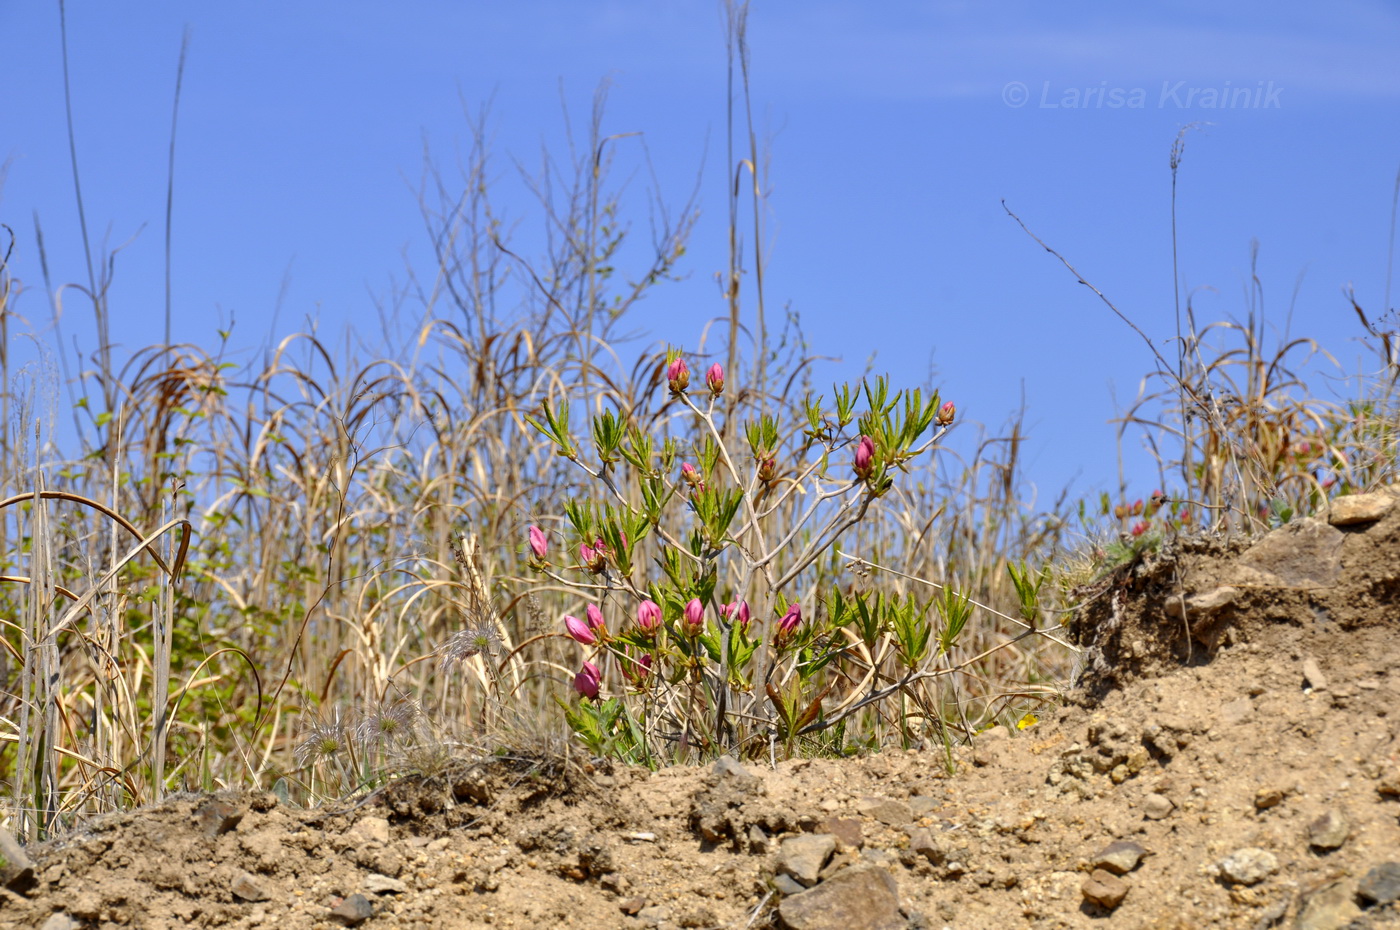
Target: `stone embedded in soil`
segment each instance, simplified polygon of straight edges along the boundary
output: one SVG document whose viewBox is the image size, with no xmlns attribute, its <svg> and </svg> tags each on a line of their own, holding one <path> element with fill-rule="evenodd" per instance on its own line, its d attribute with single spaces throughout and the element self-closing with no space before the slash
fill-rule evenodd
<svg viewBox="0 0 1400 930">
<path fill-rule="evenodd" d="M 847 849 L 857 850 L 864 846 L 863 828 L 860 821 L 852 818 L 826 817 L 817 824 L 816 832 L 830 834 L 836 837 L 838 850 Z"/>
<path fill-rule="evenodd" d="M 39 930 L 76 930 L 80 925 L 75 920 L 65 913 L 61 912 L 52 913 L 40 926 Z"/>
<path fill-rule="evenodd" d="M 330 910 L 329 916 L 345 926 L 353 927 L 369 919 L 373 914 L 373 905 L 364 895 L 357 893 L 347 897 Z"/>
<path fill-rule="evenodd" d="M 1146 849 L 1138 844 L 1128 841 L 1114 841 L 1092 858 L 1091 865 L 1096 869 L 1103 869 L 1117 875 L 1123 875 L 1135 869 L 1147 853 Z"/>
<path fill-rule="evenodd" d="M 1226 880 L 1236 884 L 1254 885 L 1278 871 L 1277 858 L 1269 851 L 1255 847 L 1245 847 L 1235 851 L 1219 862 L 1220 873 Z"/>
<path fill-rule="evenodd" d="M 1359 883 L 1357 893 L 1362 899 L 1374 905 L 1383 905 L 1400 900 L 1400 862 L 1385 862 L 1369 870 Z"/>
<path fill-rule="evenodd" d="M 25 851 L 5 828 L 0 827 L 0 885 L 14 892 L 23 894 L 35 885 L 35 872 L 33 863 Z"/>
<path fill-rule="evenodd" d="M 805 886 L 790 876 L 785 874 L 780 874 L 774 877 L 773 886 L 781 895 L 788 896 L 800 893 L 808 889 Z"/>
<path fill-rule="evenodd" d="M 1351 925 L 1352 920 L 1362 915 L 1360 910 L 1355 904 L 1344 882 L 1336 882 L 1308 895 L 1302 905 L 1294 924 L 1295 930 L 1340 930 Z"/>
<path fill-rule="evenodd" d="M 939 845 L 929 829 L 921 827 L 911 827 L 906 828 L 909 838 L 909 849 L 914 853 L 924 858 L 932 864 L 940 864 L 946 857 L 946 853 Z"/>
<path fill-rule="evenodd" d="M 854 866 L 840 872 L 816 887 L 787 897 L 779 904 L 779 914 L 785 925 L 793 930 L 904 930 L 909 924 L 900 911 L 897 887 L 892 876 L 876 866 Z"/>
<path fill-rule="evenodd" d="M 911 814 L 914 818 L 921 818 L 937 808 L 938 804 L 938 800 L 928 795 L 917 795 L 909 799 L 909 803 Z"/>
<path fill-rule="evenodd" d="M 231 890 L 233 895 L 243 901 L 250 902 L 259 902 L 269 900 L 270 894 L 254 876 L 246 872 L 242 872 L 232 881 Z"/>
<path fill-rule="evenodd" d="M 1252 700 L 1245 696 L 1229 702 L 1220 707 L 1219 718 L 1221 723 L 1227 726 L 1233 726 L 1247 721 L 1253 713 L 1254 708 Z"/>
<path fill-rule="evenodd" d="M 642 897 L 631 897 L 618 902 L 619 909 L 625 914 L 629 916 L 635 916 L 646 906 L 647 900 Z"/>
<path fill-rule="evenodd" d="M 1347 526 L 1374 522 L 1383 518 L 1396 503 L 1396 496 L 1390 490 L 1368 493 L 1347 495 L 1333 500 L 1328 511 L 1328 522 L 1334 526 Z"/>
<path fill-rule="evenodd" d="M 1340 813 L 1334 810 L 1328 810 L 1308 824 L 1308 836 L 1311 847 L 1322 850 L 1333 850 L 1342 846 L 1346 841 L 1350 833 L 1350 825 Z"/>
<path fill-rule="evenodd" d="M 407 885 L 397 878 L 375 873 L 366 877 L 363 884 L 365 891 L 371 894 L 402 893 L 407 892 Z"/>
<path fill-rule="evenodd" d="M 1168 798 L 1160 793 L 1153 793 L 1148 795 L 1143 804 L 1143 812 L 1146 817 L 1153 820 L 1161 820 L 1170 815 L 1176 805 Z"/>
<path fill-rule="evenodd" d="M 389 820 L 381 817 L 365 817 L 356 822 L 345 834 L 347 840 L 355 841 L 355 845 L 388 845 L 391 836 Z"/>
<path fill-rule="evenodd" d="M 1315 691 L 1323 691 L 1328 690 L 1328 682 L 1316 660 L 1310 657 L 1304 660 L 1302 667 L 1304 679 L 1304 686 Z"/>
<path fill-rule="evenodd" d="M 1105 869 L 1095 869 L 1081 887 L 1081 892 L 1085 899 L 1104 908 L 1113 909 L 1120 905 L 1130 890 L 1130 884 Z"/>
<path fill-rule="evenodd" d="M 1275 807 L 1283 801 L 1286 795 L 1286 790 L 1276 786 L 1266 786 L 1258 789 L 1255 794 L 1254 803 L 1256 810 L 1265 810 Z"/>
<path fill-rule="evenodd" d="M 203 832 L 210 837 L 215 837 L 231 831 L 241 822 L 247 811 L 247 804 L 237 804 L 225 799 L 217 798 L 209 798 L 200 805 L 196 812 L 196 817 Z"/>
<path fill-rule="evenodd" d="M 876 797 L 867 797 L 858 802 L 857 807 L 860 812 L 882 823 L 892 826 L 902 826 L 909 823 L 913 820 L 913 815 L 909 805 L 905 802 L 888 798 Z"/>
<path fill-rule="evenodd" d="M 748 770 L 732 756 L 725 755 L 719 758 L 712 767 L 711 772 L 717 778 L 725 776 L 750 777 Z"/>
<path fill-rule="evenodd" d="M 836 848 L 837 838 L 830 834 L 804 834 L 785 839 L 780 846 L 778 857 L 778 871 L 790 876 L 809 887 L 815 884 L 826 861 Z"/>
</svg>

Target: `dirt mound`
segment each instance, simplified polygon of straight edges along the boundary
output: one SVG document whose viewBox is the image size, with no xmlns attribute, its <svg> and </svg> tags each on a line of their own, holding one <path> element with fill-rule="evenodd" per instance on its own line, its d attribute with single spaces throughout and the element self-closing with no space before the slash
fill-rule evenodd
<svg viewBox="0 0 1400 930">
<path fill-rule="evenodd" d="M 0 902 L 0 927 L 30 927 L 509 927 L 1074 928 L 1083 927 L 1376 928 L 1400 925 L 1400 506 L 1385 492 L 1349 499 L 1324 520 L 1300 520 L 1247 547 L 1185 545 L 1122 567 L 1102 581 L 1072 627 L 1087 649 L 1080 687 L 1064 705 L 1024 732 L 988 731 L 971 747 L 780 763 L 773 769 L 726 759 L 704 769 L 637 770 L 563 766 L 529 758 L 495 758 L 397 782 L 350 810 L 292 810 L 269 794 L 174 798 L 156 807 L 107 817 L 71 837 L 28 850 L 33 871 L 11 862 Z"/>
</svg>

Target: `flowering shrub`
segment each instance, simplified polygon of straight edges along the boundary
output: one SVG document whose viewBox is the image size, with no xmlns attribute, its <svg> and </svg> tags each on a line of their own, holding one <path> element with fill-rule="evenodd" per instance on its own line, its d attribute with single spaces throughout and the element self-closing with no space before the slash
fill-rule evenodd
<svg viewBox="0 0 1400 930">
<path fill-rule="evenodd" d="M 651 764 L 693 749 L 702 753 L 783 747 L 791 753 L 799 737 L 825 730 L 867 705 L 855 683 L 879 683 L 874 671 L 891 654 L 903 665 L 903 682 L 875 698 L 904 694 L 956 641 L 970 610 L 956 598 L 928 602 L 818 590 L 845 533 L 862 521 L 908 463 L 930 451 L 955 418 L 954 405 L 915 391 L 891 393 L 884 378 L 836 390 L 831 404 L 809 397 L 802 406 L 806 423 L 786 424 L 726 393 L 726 374 L 718 362 L 707 369 L 703 396 L 692 395 L 689 364 L 674 350 L 664 362 L 668 430 L 659 436 L 642 429 L 642 415 L 607 411 L 591 419 L 591 456 L 575 438 L 566 402 L 548 405 L 530 423 L 587 476 L 597 498 L 566 501 L 563 516 L 579 558 L 551 564 L 544 529 L 529 527 L 530 566 L 544 577 L 587 598 L 586 619 L 565 615 L 562 632 L 584 649 L 565 715 L 592 752 Z"/>
</svg>

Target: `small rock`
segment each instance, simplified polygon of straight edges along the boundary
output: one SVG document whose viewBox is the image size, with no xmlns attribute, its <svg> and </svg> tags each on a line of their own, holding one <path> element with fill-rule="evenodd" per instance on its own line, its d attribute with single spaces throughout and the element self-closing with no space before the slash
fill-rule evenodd
<svg viewBox="0 0 1400 930">
<path fill-rule="evenodd" d="M 980 740 L 973 746 L 972 753 L 973 764 L 978 767 L 985 767 L 997 765 L 1001 759 L 1003 753 L 1007 750 L 1008 744 L 1004 741 L 990 741 Z"/>
<path fill-rule="evenodd" d="M 380 817 L 365 817 L 355 823 L 346 833 L 347 838 L 356 840 L 362 845 L 376 844 L 381 846 L 390 843 L 390 825 L 387 819 Z"/>
<path fill-rule="evenodd" d="M 1340 930 L 1351 925 L 1352 920 L 1362 913 L 1352 900 L 1343 882 L 1336 882 L 1308 895 L 1302 905 L 1294 924 L 1296 930 Z"/>
<path fill-rule="evenodd" d="M 748 834 L 748 842 L 751 853 L 761 855 L 767 853 L 771 844 L 768 834 L 757 824 L 752 824 L 749 829 Z"/>
<path fill-rule="evenodd" d="M 618 902 L 619 909 L 625 914 L 629 916 L 636 916 L 646 905 L 646 899 L 641 897 L 633 897 L 622 900 Z"/>
<path fill-rule="evenodd" d="M 404 882 L 396 878 L 375 873 L 367 876 L 363 883 L 364 890 L 370 894 L 403 893 L 408 890 Z"/>
<path fill-rule="evenodd" d="M 209 798 L 200 805 L 195 815 L 202 831 L 209 837 L 219 836 L 232 830 L 240 823 L 247 811 L 246 807 L 221 798 Z"/>
<path fill-rule="evenodd" d="M 734 757 L 726 755 L 719 758 L 712 767 L 711 772 L 717 778 L 725 776 L 750 777 L 748 770 L 739 762 Z"/>
<path fill-rule="evenodd" d="M 816 887 L 785 898 L 779 905 L 779 914 L 785 925 L 793 930 L 905 930 L 909 923 L 901 913 L 896 883 L 891 875 L 876 866 L 856 866 L 842 871 Z"/>
<path fill-rule="evenodd" d="M 923 857 L 931 863 L 936 865 L 945 860 L 946 854 L 928 829 L 920 827 L 910 827 L 906 828 L 909 838 L 909 849 L 916 854 Z"/>
<path fill-rule="evenodd" d="M 858 809 L 862 813 L 890 826 L 902 826 L 911 822 L 913 817 L 910 807 L 906 802 L 885 798 L 864 798 L 858 804 Z"/>
<path fill-rule="evenodd" d="M 36 884 L 34 866 L 27 854 L 7 829 L 0 827 L 0 885 L 16 893 L 24 894 Z"/>
<path fill-rule="evenodd" d="M 1253 702 L 1249 697 L 1245 696 L 1229 702 L 1220 707 L 1219 718 L 1221 723 L 1227 726 L 1237 725 L 1249 719 L 1253 712 Z"/>
<path fill-rule="evenodd" d="M 830 834 L 836 837 L 838 850 L 849 849 L 856 850 L 864 847 L 864 839 L 861 821 L 851 818 L 828 817 L 817 823 L 816 832 Z"/>
<path fill-rule="evenodd" d="M 1151 793 L 1146 798 L 1143 805 L 1144 816 L 1153 820 L 1161 820 L 1170 815 L 1176 805 L 1168 798 L 1160 793 Z"/>
<path fill-rule="evenodd" d="M 1284 800 L 1286 793 L 1283 789 L 1276 786 L 1266 786 L 1259 789 L 1255 792 L 1254 805 L 1257 810 L 1265 810 L 1276 806 Z"/>
<path fill-rule="evenodd" d="M 1382 491 L 1370 493 L 1353 494 L 1334 499 L 1329 507 L 1328 518 L 1329 523 L 1334 526 L 1344 526 L 1375 522 L 1384 517 L 1394 505 L 1396 498 L 1392 493 Z"/>
<path fill-rule="evenodd" d="M 1127 841 L 1116 841 L 1111 843 L 1096 855 L 1090 863 L 1096 869 L 1102 869 L 1117 875 L 1123 875 L 1135 869 L 1147 852 L 1141 845 Z"/>
<path fill-rule="evenodd" d="M 1383 905 L 1400 900 L 1400 862 L 1385 862 L 1369 870 L 1358 885 L 1357 893 L 1363 899 L 1376 905 Z"/>
<path fill-rule="evenodd" d="M 838 840 L 832 834 L 804 834 L 786 839 L 780 844 L 777 870 L 793 877 L 804 885 L 809 887 L 816 883 L 823 865 L 835 849 Z"/>
<path fill-rule="evenodd" d="M 331 909 L 329 917 L 348 927 L 356 926 L 373 916 L 373 907 L 370 901 L 361 894 L 356 893 L 347 897 Z"/>
<path fill-rule="evenodd" d="M 40 926 L 40 930 L 77 930 L 80 924 L 64 912 L 54 912 Z"/>
<path fill-rule="evenodd" d="M 1305 686 L 1315 691 L 1324 691 L 1328 689 L 1328 682 L 1315 659 L 1311 658 L 1304 660 L 1302 668 L 1304 677 Z"/>
<path fill-rule="evenodd" d="M 785 874 L 780 874 L 774 877 L 773 885 L 781 895 L 788 896 L 806 891 L 806 887 L 790 876 Z"/>
<path fill-rule="evenodd" d="M 1222 877 L 1235 884 L 1253 885 L 1273 874 L 1278 870 L 1277 858 L 1271 852 L 1255 847 L 1245 847 L 1233 852 L 1218 864 Z"/>
<path fill-rule="evenodd" d="M 663 906 L 657 905 L 645 907 L 636 913 L 637 918 L 653 926 L 662 924 L 670 920 L 671 913 L 669 909 Z"/>
<path fill-rule="evenodd" d="M 1081 891 L 1085 899 L 1104 908 L 1114 909 L 1123 901 L 1131 887 L 1126 881 L 1103 869 L 1095 869 L 1081 887 Z"/>
<path fill-rule="evenodd" d="M 250 874 L 242 871 L 232 882 L 231 891 L 234 896 L 246 902 L 259 902 L 268 900 L 270 896 L 264 887 Z"/>
<path fill-rule="evenodd" d="M 911 814 L 914 818 L 920 818 L 926 815 L 935 809 L 938 805 L 937 799 L 926 795 L 918 795 L 910 798 L 909 803 Z"/>
<path fill-rule="evenodd" d="M 1327 810 L 1308 825 L 1308 834 L 1310 845 L 1319 850 L 1333 850 L 1343 846 L 1350 833 L 1350 825 L 1340 813 L 1334 810 Z"/>
</svg>

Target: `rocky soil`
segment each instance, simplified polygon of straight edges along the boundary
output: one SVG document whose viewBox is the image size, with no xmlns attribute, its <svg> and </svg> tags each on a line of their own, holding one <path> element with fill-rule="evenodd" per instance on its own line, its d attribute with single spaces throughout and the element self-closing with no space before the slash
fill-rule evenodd
<svg viewBox="0 0 1400 930">
<path fill-rule="evenodd" d="M 1248 547 L 1178 542 L 1099 581 L 1071 628 L 1087 651 L 1080 681 L 1063 705 L 1023 732 L 989 731 L 948 759 L 940 747 L 847 760 L 749 761 L 650 772 L 504 757 L 399 781 L 351 808 L 315 811 L 288 808 L 269 793 L 178 797 L 152 808 L 109 816 L 64 839 L 8 855 L 0 873 L 0 927 L 312 927 L 864 928 L 1400 928 L 1400 489 L 1344 499 L 1325 518 L 1297 521 Z"/>
</svg>

